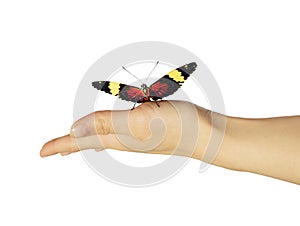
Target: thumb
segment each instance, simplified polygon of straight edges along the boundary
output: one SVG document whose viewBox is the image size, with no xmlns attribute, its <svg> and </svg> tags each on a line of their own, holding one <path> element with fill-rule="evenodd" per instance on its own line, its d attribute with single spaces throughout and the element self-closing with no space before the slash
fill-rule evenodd
<svg viewBox="0 0 300 226">
<path fill-rule="evenodd" d="M 73 124 L 71 128 L 70 133 L 71 137 L 77 138 L 90 136 L 97 135 L 101 135 L 116 134 L 132 136 L 137 138 L 149 136 L 150 132 L 147 123 L 146 115 L 143 110 L 139 107 L 133 110 L 109 111 L 110 110 L 102 111 L 98 111 L 90 114 L 80 119 Z"/>
<path fill-rule="evenodd" d="M 99 111 L 90 114 L 82 118 L 77 121 L 72 125 L 70 133 L 71 137 L 75 137 L 77 138 L 95 135 L 100 134 L 105 135 L 115 133 L 121 133 L 125 131 L 119 131 L 121 130 L 116 127 L 117 124 L 121 128 L 125 127 L 124 122 L 126 121 L 124 120 L 120 120 L 126 118 L 127 112 L 128 111 L 115 111 L 113 114 L 112 111 Z M 114 113 L 114 123 L 112 123 L 112 119 Z"/>
</svg>

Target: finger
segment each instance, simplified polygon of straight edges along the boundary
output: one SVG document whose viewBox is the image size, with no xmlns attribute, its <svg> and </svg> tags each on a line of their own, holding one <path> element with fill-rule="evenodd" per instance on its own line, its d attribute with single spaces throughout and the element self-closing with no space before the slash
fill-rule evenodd
<svg viewBox="0 0 300 226">
<path fill-rule="evenodd" d="M 139 135 L 141 131 L 145 133 L 148 132 L 146 126 L 146 115 L 141 108 L 137 108 L 131 111 L 124 110 L 122 111 L 100 111 L 92 113 L 82 118 L 75 122 L 71 128 L 70 135 L 77 138 L 90 136 L 98 134 L 102 135 L 113 134 L 133 135 L 132 132 Z"/>
<path fill-rule="evenodd" d="M 43 157 L 44 157 L 60 153 L 64 154 L 65 153 L 70 153 L 75 152 L 79 150 L 76 144 L 76 143 L 75 139 L 70 137 L 69 135 L 64 135 L 66 136 L 59 137 L 49 141 L 45 144 L 43 146 L 40 152 L 40 156 Z"/>
<path fill-rule="evenodd" d="M 79 138 L 74 138 L 69 135 L 66 135 L 52 140 L 46 143 L 42 148 L 40 152 L 40 157 L 45 157 L 53 155 L 60 153 L 63 156 L 81 150 L 91 149 L 95 149 L 98 151 L 108 148 L 119 150 L 129 150 L 129 148 L 121 143 L 116 135 L 112 134 L 106 135 L 96 135 L 87 137 Z"/>
</svg>

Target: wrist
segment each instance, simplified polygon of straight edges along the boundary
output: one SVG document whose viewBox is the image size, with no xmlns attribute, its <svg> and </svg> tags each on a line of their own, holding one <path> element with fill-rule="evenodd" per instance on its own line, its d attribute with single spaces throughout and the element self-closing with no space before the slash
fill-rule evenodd
<svg viewBox="0 0 300 226">
<path fill-rule="evenodd" d="M 192 158 L 200 160 L 202 160 L 203 156 L 204 152 L 205 153 L 209 143 L 212 131 L 212 111 L 209 110 L 201 107 L 197 106 L 198 120 L 198 129 L 199 127 L 198 135 L 198 139 L 196 148 L 192 156 Z"/>
<path fill-rule="evenodd" d="M 199 135 L 198 146 L 193 156 L 193 158 L 215 165 L 235 170 L 243 170 L 243 155 L 239 148 L 241 140 L 239 137 L 240 126 L 242 119 L 228 116 L 224 115 L 199 107 L 198 110 L 200 129 Z"/>
</svg>

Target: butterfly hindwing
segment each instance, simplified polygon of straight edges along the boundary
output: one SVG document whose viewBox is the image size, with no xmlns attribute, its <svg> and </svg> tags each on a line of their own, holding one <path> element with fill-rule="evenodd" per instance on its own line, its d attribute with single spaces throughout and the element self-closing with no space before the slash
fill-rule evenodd
<svg viewBox="0 0 300 226">
<path fill-rule="evenodd" d="M 149 87 L 150 91 L 150 96 L 159 98 L 160 99 L 164 97 L 168 96 L 172 94 L 178 90 L 184 82 L 190 75 L 190 74 L 194 72 L 197 66 L 198 65 L 194 62 L 182 66 L 178 68 L 171 71 L 167 74 L 158 80 Z"/>
<path fill-rule="evenodd" d="M 145 97 L 144 93 L 142 92 L 140 88 L 124 84 L 116 82 L 106 81 L 94 81 L 96 82 L 92 82 L 92 86 L 97 89 L 118 97 L 123 100 L 129 101 L 136 102 Z"/>
<path fill-rule="evenodd" d="M 124 100 L 130 101 L 135 103 L 138 102 L 145 97 L 146 97 L 144 93 L 143 93 L 141 89 L 133 86 L 126 85 L 122 90 L 119 95 L 119 99 L 120 97 L 123 101 Z"/>
</svg>

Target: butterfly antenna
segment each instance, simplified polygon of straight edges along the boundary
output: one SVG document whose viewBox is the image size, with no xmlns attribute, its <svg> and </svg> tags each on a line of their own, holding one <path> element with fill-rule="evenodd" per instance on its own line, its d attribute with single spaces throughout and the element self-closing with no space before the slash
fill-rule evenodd
<svg viewBox="0 0 300 226">
<path fill-rule="evenodd" d="M 155 65 L 151 71 L 148 75 L 145 81 L 145 83 L 146 83 L 148 79 L 158 64 L 159 62 L 158 60 Z"/>
<path fill-rule="evenodd" d="M 143 83 L 138 77 L 133 74 L 123 66 L 122 67 L 122 68 L 135 78 L 143 84 Z"/>
</svg>

